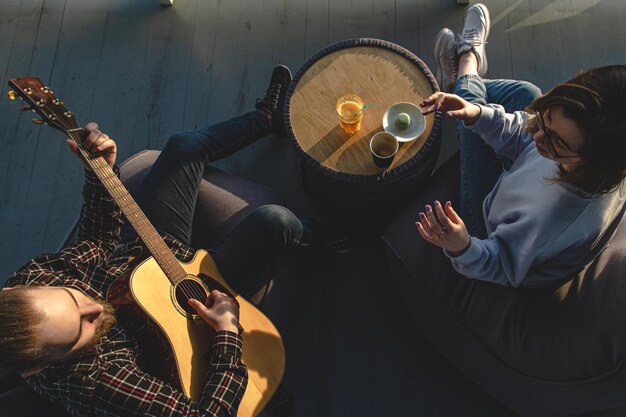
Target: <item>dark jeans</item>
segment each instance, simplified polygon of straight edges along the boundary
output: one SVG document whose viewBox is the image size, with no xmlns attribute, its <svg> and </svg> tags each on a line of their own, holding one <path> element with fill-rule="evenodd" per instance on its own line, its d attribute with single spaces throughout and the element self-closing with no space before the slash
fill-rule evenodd
<svg viewBox="0 0 626 417">
<path fill-rule="evenodd" d="M 140 187 L 136 197 L 137 202 L 158 231 L 189 245 L 191 240 L 193 218 L 198 192 L 198 187 L 208 163 L 227 156 L 269 134 L 268 118 L 263 112 L 253 111 L 238 117 L 201 129 L 177 133 L 171 137 Z M 271 278 L 272 264 L 277 255 L 287 248 L 307 246 L 311 238 L 310 232 L 290 210 L 277 205 L 267 205 L 258 208 L 250 214 L 222 241 L 208 249 L 224 277 L 235 290 L 247 298 L 253 295 Z"/>
<path fill-rule="evenodd" d="M 470 235 L 483 239 L 487 237 L 482 206 L 485 197 L 490 193 L 503 170 L 509 167 L 512 162 L 500 158 L 488 144 L 477 134 L 465 128 L 463 122 L 455 121 L 460 141 L 461 168 L 460 205 L 460 215 L 466 225 Z M 488 103 L 501 104 L 507 113 L 524 110 L 533 100 L 541 95 L 541 90 L 529 82 L 513 80 L 487 80 L 475 75 L 464 75 L 457 79 L 453 89 L 454 93 L 470 102 L 483 105 Z"/>
</svg>

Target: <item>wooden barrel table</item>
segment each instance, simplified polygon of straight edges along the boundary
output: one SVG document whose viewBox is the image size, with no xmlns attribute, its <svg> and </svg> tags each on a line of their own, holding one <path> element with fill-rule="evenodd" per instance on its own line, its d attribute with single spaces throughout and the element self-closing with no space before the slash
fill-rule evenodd
<svg viewBox="0 0 626 417">
<path fill-rule="evenodd" d="M 421 60 L 409 51 L 388 41 L 368 38 L 341 41 L 325 47 L 307 60 L 295 75 L 287 93 L 285 113 L 286 127 L 300 158 L 302 181 L 306 191 L 317 205 L 345 219 L 359 221 L 370 220 L 399 204 L 429 178 L 435 166 L 441 143 L 439 114 L 427 115 L 425 131 L 415 140 L 403 143 L 389 168 L 381 171 L 374 163 L 369 148 L 369 141 L 374 134 L 383 130 L 382 119 L 387 108 L 397 102 L 418 103 L 439 89 L 431 72 Z M 340 126 L 335 107 L 338 97 L 349 93 L 357 94 L 369 108 L 364 109 L 360 131 L 348 136 Z"/>
</svg>

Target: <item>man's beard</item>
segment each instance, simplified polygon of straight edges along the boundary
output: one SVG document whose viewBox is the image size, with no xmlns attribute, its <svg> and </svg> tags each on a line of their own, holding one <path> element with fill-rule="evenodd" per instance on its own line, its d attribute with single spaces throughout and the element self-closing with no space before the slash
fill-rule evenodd
<svg viewBox="0 0 626 417">
<path fill-rule="evenodd" d="M 93 349 L 108 333 L 113 325 L 116 323 L 115 309 L 112 305 L 101 299 L 92 299 L 97 303 L 101 305 L 104 309 L 98 318 L 98 323 L 96 327 L 94 337 L 86 346 L 81 349 L 81 353 L 82 352 Z"/>
</svg>

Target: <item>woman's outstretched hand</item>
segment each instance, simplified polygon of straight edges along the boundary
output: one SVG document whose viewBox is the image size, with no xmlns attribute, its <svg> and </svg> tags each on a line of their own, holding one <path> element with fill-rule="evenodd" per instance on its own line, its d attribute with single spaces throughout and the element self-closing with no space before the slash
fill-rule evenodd
<svg viewBox="0 0 626 417">
<path fill-rule="evenodd" d="M 461 120 L 470 125 L 476 122 L 481 113 L 480 107 L 463 99 L 455 94 L 451 94 L 440 92 L 436 92 L 419 104 L 423 109 L 423 114 L 427 115 L 436 111 L 445 112 L 446 116 L 449 117 Z"/>
<path fill-rule="evenodd" d="M 447 250 L 454 256 L 462 255 L 469 246 L 470 242 L 470 236 L 462 220 L 452 207 L 449 201 L 446 203 L 444 208 L 439 201 L 435 201 L 434 208 L 427 204 L 424 212 L 419 213 L 420 220 L 416 223 L 417 230 L 424 239 L 433 244 Z"/>
</svg>

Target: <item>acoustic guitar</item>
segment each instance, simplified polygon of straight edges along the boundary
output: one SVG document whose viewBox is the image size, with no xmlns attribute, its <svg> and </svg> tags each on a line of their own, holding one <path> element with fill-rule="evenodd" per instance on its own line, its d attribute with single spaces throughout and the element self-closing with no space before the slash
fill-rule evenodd
<svg viewBox="0 0 626 417">
<path fill-rule="evenodd" d="M 249 381 L 238 410 L 238 417 L 254 417 L 263 409 L 277 388 L 285 369 L 285 352 L 281 337 L 272 322 L 254 306 L 230 288 L 207 250 L 198 250 L 191 262 L 183 263 L 178 261 L 108 164 L 98 153 L 90 153 L 81 145 L 88 134 L 78 124 L 75 117 L 53 93 L 36 78 L 18 78 L 9 80 L 11 100 L 20 97 L 26 104 L 21 110 L 31 110 L 39 115 L 33 122 L 48 125 L 62 132 L 76 142 L 81 153 L 138 234 L 151 256 L 143 260 L 128 274 L 121 276 L 109 287 L 107 300 L 116 307 L 118 319 L 136 336 L 147 356 L 146 367 L 153 374 L 179 387 L 186 396 L 194 400 L 199 400 L 207 379 L 209 364 L 204 356 L 210 349 L 214 332 L 187 303 L 189 297 L 204 301 L 212 289 L 218 289 L 235 298 L 240 305 L 240 323 L 243 328 L 243 362 L 248 367 Z"/>
</svg>

